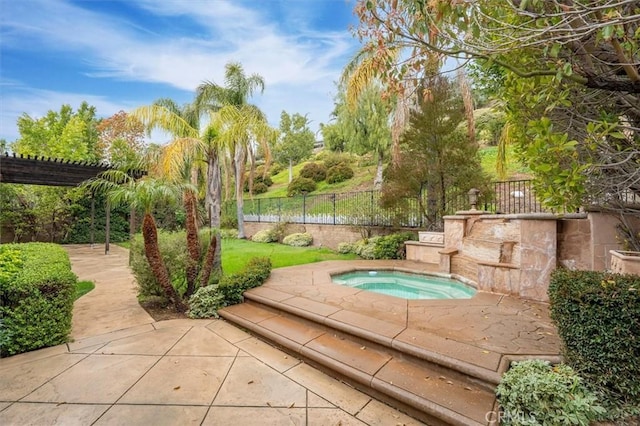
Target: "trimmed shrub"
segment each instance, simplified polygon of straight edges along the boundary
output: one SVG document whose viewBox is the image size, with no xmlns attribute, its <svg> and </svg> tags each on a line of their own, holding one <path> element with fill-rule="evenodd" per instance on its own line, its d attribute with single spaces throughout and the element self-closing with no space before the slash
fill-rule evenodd
<svg viewBox="0 0 640 426">
<path fill-rule="evenodd" d="M 338 244 L 338 248 L 337 249 L 338 253 L 345 254 L 351 253 L 355 253 L 354 249 L 354 245 L 355 244 L 344 242 Z"/>
<path fill-rule="evenodd" d="M 332 184 L 342 182 L 347 180 L 353 178 L 354 172 L 352 168 L 348 165 L 344 163 L 340 163 L 330 168 L 327 173 L 327 183 Z"/>
<path fill-rule="evenodd" d="M 287 189 L 287 195 L 291 197 L 291 196 L 300 195 L 312 192 L 316 190 L 317 186 L 315 181 L 311 179 L 302 177 L 297 177 L 291 181 Z"/>
<path fill-rule="evenodd" d="M 237 239 L 238 237 L 238 230 L 236 229 L 221 229 L 220 231 L 220 235 L 222 239 Z"/>
<path fill-rule="evenodd" d="M 257 232 L 253 235 L 251 239 L 253 242 L 268 243 L 277 242 L 278 238 L 276 234 L 270 229 L 265 229 L 267 230 L 262 230 Z"/>
<path fill-rule="evenodd" d="M 268 187 L 265 183 L 261 182 L 254 182 L 254 184 L 252 188 L 252 192 L 251 192 L 253 195 L 265 193 L 268 191 Z M 246 191 L 248 192 L 248 186 Z"/>
<path fill-rule="evenodd" d="M 262 193 L 267 192 L 269 186 L 273 186 L 273 181 L 269 175 L 263 177 L 262 170 L 257 170 L 254 175 L 253 184 L 253 194 L 258 194 Z M 244 182 L 244 192 L 249 192 L 249 173 L 245 173 Z"/>
<path fill-rule="evenodd" d="M 325 156 L 324 160 L 324 164 L 327 169 L 327 174 L 329 174 L 328 170 L 340 164 L 343 164 L 348 166 L 351 161 L 350 155 L 342 153 L 332 153 Z"/>
<path fill-rule="evenodd" d="M 274 176 L 284 170 L 284 166 L 278 163 L 272 163 L 269 169 L 269 174 L 272 176 Z"/>
<path fill-rule="evenodd" d="M 361 257 L 365 259 L 375 259 L 375 248 L 377 242 L 381 237 L 376 236 L 371 238 L 360 240 L 354 243 L 354 253 Z"/>
<path fill-rule="evenodd" d="M 405 241 L 412 240 L 417 240 L 417 235 L 412 232 L 401 232 L 381 237 L 376 241 L 374 251 L 374 259 L 406 259 L 406 254 Z"/>
<path fill-rule="evenodd" d="M 73 274 L 67 253 L 59 245 L 43 243 L 30 243 L 26 244 L 9 244 L 0 246 L 0 308 L 0 356 L 4 357 L 66 342 L 71 330 L 72 311 L 77 277 Z"/>
<path fill-rule="evenodd" d="M 203 318 L 218 317 L 217 310 L 243 301 L 243 293 L 248 290 L 259 286 L 263 284 L 269 276 L 271 271 L 271 262 L 269 258 L 252 258 L 243 271 L 240 273 L 227 276 L 223 276 L 218 284 L 199 288 L 191 297 L 189 301 L 190 306 L 189 315 L 192 318 Z"/>
<path fill-rule="evenodd" d="M 304 165 L 300 172 L 299 176 L 305 178 L 313 180 L 315 182 L 320 182 L 326 179 L 327 175 L 327 169 L 323 164 L 319 163 L 312 162 Z"/>
<path fill-rule="evenodd" d="M 503 376 L 501 381 L 496 390 L 499 402 L 504 412 L 500 416 L 502 425 L 558 425 L 562 424 L 583 425 L 588 426 L 591 420 L 595 420 L 603 415 L 606 410 L 597 404 L 597 397 L 583 385 L 581 379 L 572 368 L 566 365 L 551 366 L 547 361 L 539 360 L 528 360 L 515 363 Z"/>
<path fill-rule="evenodd" d="M 563 350 L 566 363 L 578 372 L 585 382 L 586 386 L 597 394 L 613 418 L 637 413 L 640 409 L 640 276 L 588 271 L 573 271 L 558 269 L 552 274 L 549 290 L 551 317 L 557 326 L 559 335 L 563 342 Z"/>
<path fill-rule="evenodd" d="M 283 239 L 282 243 L 286 245 L 298 247 L 305 247 L 311 245 L 313 241 L 313 238 L 311 234 L 304 232 L 306 233 L 296 233 L 288 235 Z"/>
</svg>

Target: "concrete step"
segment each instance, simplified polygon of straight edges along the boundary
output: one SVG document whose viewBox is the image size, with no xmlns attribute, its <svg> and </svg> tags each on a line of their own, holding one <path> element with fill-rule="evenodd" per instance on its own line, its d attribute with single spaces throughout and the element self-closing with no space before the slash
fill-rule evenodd
<svg viewBox="0 0 640 426">
<path fill-rule="evenodd" d="M 222 317 L 279 346 L 307 360 L 312 364 L 378 398 L 389 402 L 427 424 L 479 425 L 488 423 L 487 416 L 494 409 L 495 397 L 493 390 L 494 384 L 485 382 L 456 369 L 457 361 L 443 357 L 441 363 L 415 356 L 409 348 L 395 347 L 383 338 L 372 339 L 370 335 L 358 336 L 282 309 L 264 305 L 254 300 L 249 300 L 244 303 L 228 307 L 218 311 Z"/>
</svg>

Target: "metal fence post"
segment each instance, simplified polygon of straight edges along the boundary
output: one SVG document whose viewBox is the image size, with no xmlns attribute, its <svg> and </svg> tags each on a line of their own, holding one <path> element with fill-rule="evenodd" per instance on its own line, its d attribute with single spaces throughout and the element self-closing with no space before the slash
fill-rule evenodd
<svg viewBox="0 0 640 426">
<path fill-rule="evenodd" d="M 332 194 L 333 208 L 333 225 L 336 225 L 336 193 Z"/>
<path fill-rule="evenodd" d="M 305 224 L 306 222 L 306 193 L 303 193 L 303 222 L 301 223 Z"/>
</svg>

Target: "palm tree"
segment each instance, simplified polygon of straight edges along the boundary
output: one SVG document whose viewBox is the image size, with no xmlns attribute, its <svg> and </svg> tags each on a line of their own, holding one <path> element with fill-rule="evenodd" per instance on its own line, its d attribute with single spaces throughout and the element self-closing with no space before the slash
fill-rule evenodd
<svg viewBox="0 0 640 426">
<path fill-rule="evenodd" d="M 230 62 L 225 65 L 224 87 L 207 80 L 197 87 L 196 102 L 196 108 L 200 111 L 219 111 L 224 107 L 229 107 L 222 121 L 226 127 L 225 132 L 233 160 L 233 168 L 236 185 L 236 197 L 239 237 L 244 239 L 243 215 L 242 211 L 243 201 L 242 187 L 244 176 L 244 170 L 247 158 L 248 144 L 252 142 L 251 138 L 246 136 L 250 134 L 250 129 L 257 121 L 257 117 L 263 115 L 257 107 L 248 104 L 248 100 L 256 90 L 264 91 L 265 84 L 263 77 L 255 73 L 249 76 L 246 75 L 241 64 L 237 62 Z"/>
<path fill-rule="evenodd" d="M 151 271 L 168 299 L 172 301 L 177 311 L 184 312 L 187 308 L 173 286 L 159 249 L 157 227 L 152 212 L 157 205 L 175 200 L 179 196 L 177 187 L 165 181 L 148 177 L 137 181 L 133 179 L 123 172 L 116 170 L 110 170 L 102 174 L 99 178 L 88 183 L 89 188 L 97 191 L 106 190 L 109 201 L 114 205 L 120 205 L 125 204 L 144 212 L 142 227 L 145 255 L 149 263 Z"/>
<path fill-rule="evenodd" d="M 210 227 L 218 229 L 220 225 L 221 203 L 221 187 L 219 157 L 220 148 L 214 119 L 201 133 L 199 132 L 201 116 L 194 104 L 188 104 L 181 108 L 170 99 L 160 99 L 153 104 L 136 109 L 131 114 L 143 123 L 148 131 L 159 128 L 173 135 L 175 139 L 165 147 L 160 161 L 163 174 L 174 180 L 190 181 L 195 186 L 200 169 L 198 166 L 205 164 L 205 170 L 201 173 L 206 176 L 205 191 L 205 205 L 208 211 Z M 200 245 L 198 240 L 197 211 L 197 197 L 194 191 L 186 191 L 183 196 L 186 213 L 187 246 L 190 260 L 187 269 L 187 296 L 195 290 L 198 273 L 198 266 L 200 259 Z M 212 256 L 206 254 L 205 259 L 212 259 L 213 264 L 204 266 L 206 270 L 220 270 L 220 253 L 215 249 L 220 246 L 218 232 L 212 234 L 215 243 L 209 245 L 209 249 L 214 251 Z"/>
<path fill-rule="evenodd" d="M 251 157 L 251 169 L 255 168 L 255 158 L 254 149 L 256 144 L 260 144 L 264 150 L 268 151 L 267 137 L 271 132 L 264 115 L 258 108 L 252 105 L 246 104 L 240 107 L 229 105 L 223 107 L 219 112 L 221 134 L 220 135 L 222 141 L 229 148 L 229 152 L 233 157 L 232 168 L 235 179 L 235 192 L 238 228 L 238 238 L 245 238 L 244 228 L 243 197 L 245 173 L 245 166 L 249 157 Z"/>
</svg>

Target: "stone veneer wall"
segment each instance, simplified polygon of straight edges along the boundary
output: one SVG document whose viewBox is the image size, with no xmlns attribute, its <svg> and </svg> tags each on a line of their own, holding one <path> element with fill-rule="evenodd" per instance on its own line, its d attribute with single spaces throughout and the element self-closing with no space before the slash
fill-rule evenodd
<svg viewBox="0 0 640 426">
<path fill-rule="evenodd" d="M 517 295 L 529 299 L 544 301 L 548 300 L 547 291 L 550 275 L 557 265 L 557 242 L 556 217 L 549 214 L 511 215 L 490 215 L 477 211 L 468 211 L 445 217 L 445 245 L 442 256 L 451 256 L 451 268 L 448 272 L 475 280 L 479 290 Z"/>
</svg>

